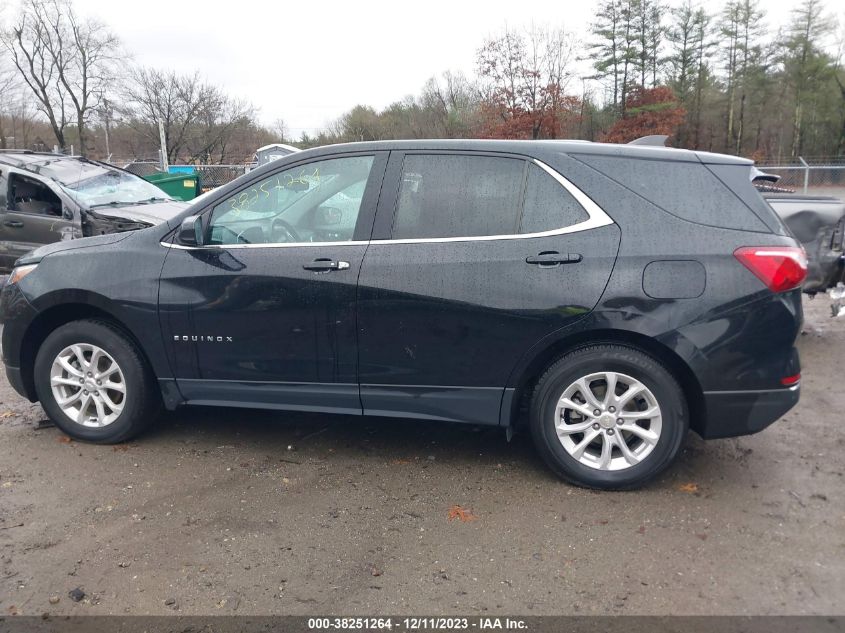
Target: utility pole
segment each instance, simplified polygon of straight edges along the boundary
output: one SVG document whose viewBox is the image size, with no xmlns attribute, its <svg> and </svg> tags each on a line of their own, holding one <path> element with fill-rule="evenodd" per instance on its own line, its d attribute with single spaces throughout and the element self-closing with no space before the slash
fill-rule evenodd
<svg viewBox="0 0 845 633">
<path fill-rule="evenodd" d="M 105 133 L 105 140 L 106 162 L 111 162 L 110 140 L 109 138 L 111 111 L 108 99 L 104 98 L 103 103 L 103 109 Z"/>
<path fill-rule="evenodd" d="M 169 168 L 166 141 L 166 137 L 163 122 L 159 117 L 158 123 L 160 138 L 160 166 L 162 172 L 167 172 Z"/>
</svg>

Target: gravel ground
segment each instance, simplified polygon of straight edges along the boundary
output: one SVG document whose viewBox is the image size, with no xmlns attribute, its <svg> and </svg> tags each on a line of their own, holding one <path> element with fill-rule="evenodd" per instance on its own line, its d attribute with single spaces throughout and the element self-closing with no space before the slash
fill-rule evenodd
<svg viewBox="0 0 845 633">
<path fill-rule="evenodd" d="M 2 380 L 0 390 L 0 614 L 441 614 L 842 614 L 845 577 L 845 506 L 842 489 L 845 466 L 845 395 L 840 374 L 845 346 L 845 319 L 831 320 L 825 297 L 806 303 L 806 331 L 800 342 L 804 371 L 802 403 L 766 432 L 750 437 L 706 443 L 691 435 L 677 464 L 647 489 L 626 493 L 597 493 L 558 483 L 539 462 L 526 435 L 507 443 L 501 431 L 411 421 L 267 413 L 238 410 L 186 409 L 166 417 L 150 432 L 127 445 L 102 447 L 73 442 L 45 423 L 40 407 L 21 400 Z"/>
</svg>

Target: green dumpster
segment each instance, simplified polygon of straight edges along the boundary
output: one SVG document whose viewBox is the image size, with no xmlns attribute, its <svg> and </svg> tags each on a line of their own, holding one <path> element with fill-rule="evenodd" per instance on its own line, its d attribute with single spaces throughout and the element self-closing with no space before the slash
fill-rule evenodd
<svg viewBox="0 0 845 633">
<path fill-rule="evenodd" d="M 200 185 L 200 175 L 196 173 L 187 174 L 185 173 L 155 173 L 144 177 L 144 179 L 154 184 L 164 192 L 174 199 L 185 201 L 191 200 L 198 196 L 201 192 Z"/>
</svg>

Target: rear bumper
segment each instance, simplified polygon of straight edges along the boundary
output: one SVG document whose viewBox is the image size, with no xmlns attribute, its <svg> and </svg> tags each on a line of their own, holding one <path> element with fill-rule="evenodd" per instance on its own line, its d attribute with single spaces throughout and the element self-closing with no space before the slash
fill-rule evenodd
<svg viewBox="0 0 845 633">
<path fill-rule="evenodd" d="M 798 403 L 800 395 L 800 384 L 793 387 L 769 390 L 704 392 L 706 418 L 699 432 L 703 439 L 714 439 L 747 435 L 761 431 L 776 421 Z"/>
</svg>

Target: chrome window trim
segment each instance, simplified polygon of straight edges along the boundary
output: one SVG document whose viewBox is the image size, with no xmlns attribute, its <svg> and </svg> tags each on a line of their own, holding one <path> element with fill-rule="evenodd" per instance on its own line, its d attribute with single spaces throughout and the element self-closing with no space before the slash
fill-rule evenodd
<svg viewBox="0 0 845 633">
<path fill-rule="evenodd" d="M 530 160 L 550 175 L 564 188 L 568 191 L 587 213 L 588 219 L 582 222 L 562 228 L 540 232 L 521 234 L 510 234 L 483 236 L 467 236 L 436 238 L 416 238 L 325 242 L 307 242 L 260 244 L 229 244 L 194 246 L 185 246 L 161 241 L 162 246 L 185 250 L 208 249 L 280 248 L 313 246 L 317 247 L 355 245 L 365 245 L 465 242 L 529 239 L 567 234 L 580 232 L 614 224 L 613 219 L 596 203 L 575 185 L 554 169 L 534 157 Z"/>
<path fill-rule="evenodd" d="M 364 241 L 352 241 L 320 242 L 269 243 L 253 244 L 222 244 L 195 246 L 189 246 L 166 242 L 159 242 L 163 247 L 185 250 L 239 249 L 262 248 L 279 248 L 302 247 L 311 246 L 315 247 L 336 246 L 366 245 L 372 243 L 368 240 Z"/>
</svg>

